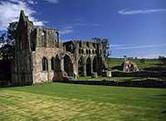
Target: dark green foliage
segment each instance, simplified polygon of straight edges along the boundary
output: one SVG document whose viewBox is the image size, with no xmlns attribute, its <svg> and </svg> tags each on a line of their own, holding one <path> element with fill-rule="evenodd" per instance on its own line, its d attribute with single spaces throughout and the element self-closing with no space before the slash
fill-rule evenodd
<svg viewBox="0 0 166 121">
<path fill-rule="evenodd" d="M 10 44 L 5 44 L 1 49 L 0 47 L 0 52 L 2 57 L 4 60 L 8 60 L 13 59 L 14 51 L 14 46 Z"/>
<path fill-rule="evenodd" d="M 96 37 L 91 39 L 94 40 L 103 44 L 104 48 L 103 53 L 104 53 L 104 57 L 108 58 L 110 55 L 110 49 L 109 40 L 105 38 L 98 38 Z"/>
<path fill-rule="evenodd" d="M 145 63 L 145 59 L 140 59 L 140 63 L 144 64 Z"/>
<path fill-rule="evenodd" d="M 159 56 L 158 60 L 162 63 L 160 64 L 162 64 L 166 65 L 166 57 L 162 56 Z"/>
<path fill-rule="evenodd" d="M 14 43 L 16 39 L 16 31 L 18 23 L 19 22 L 14 22 L 10 23 L 8 28 L 7 35 L 7 43 L 9 43 L 14 44 Z"/>
<path fill-rule="evenodd" d="M 1 57 L 5 60 L 9 60 L 13 58 L 14 52 L 14 45 L 16 38 L 16 30 L 18 23 L 16 22 L 12 22 L 11 24 L 10 22 L 7 32 L 2 34 L 0 37 L 0 41 L 4 43 L 4 44 L 0 49 L 0 53 Z"/>
</svg>

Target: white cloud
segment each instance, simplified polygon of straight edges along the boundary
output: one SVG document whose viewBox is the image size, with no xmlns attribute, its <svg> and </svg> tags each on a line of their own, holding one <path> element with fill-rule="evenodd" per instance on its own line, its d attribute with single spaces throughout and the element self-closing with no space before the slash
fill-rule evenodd
<svg viewBox="0 0 166 121">
<path fill-rule="evenodd" d="M 75 24 L 71 24 L 67 26 L 62 27 L 64 26 L 60 27 L 63 29 L 60 30 L 60 34 L 65 35 L 65 34 L 69 34 L 74 32 L 74 29 L 76 29 L 76 27 L 82 27 L 86 26 L 97 27 L 101 25 L 97 24 L 93 24 L 81 23 L 80 23 L 73 23 Z"/>
<path fill-rule="evenodd" d="M 124 9 L 117 12 L 122 15 L 129 15 L 142 14 L 149 14 L 153 13 L 166 12 L 166 9 L 153 9 L 139 10 L 134 10 Z"/>
<path fill-rule="evenodd" d="M 47 1 L 47 2 L 56 4 L 59 3 L 59 0 L 45 0 L 43 1 Z"/>
<path fill-rule="evenodd" d="M 131 46 L 127 45 L 123 45 L 111 46 L 112 47 L 117 50 L 128 50 L 132 49 L 130 50 L 134 49 L 138 49 L 151 48 L 164 47 L 166 47 L 166 44 L 156 44 L 154 45 L 143 45 L 133 46 L 129 45 Z"/>
<path fill-rule="evenodd" d="M 31 5 L 37 4 L 37 1 L 31 0 L 27 0 L 28 4 L 33 4 Z"/>
<path fill-rule="evenodd" d="M 156 53 L 148 54 L 142 53 L 142 55 L 139 55 L 136 57 L 141 59 L 142 58 L 152 59 L 156 59 L 160 56 L 162 56 L 166 57 L 166 53 Z"/>
<path fill-rule="evenodd" d="M 34 25 L 39 26 L 43 26 L 44 24 L 44 22 L 42 21 L 40 21 L 33 16 L 36 12 L 36 11 L 32 9 L 29 5 L 30 3 L 29 4 L 24 1 L 20 0 L 10 0 L 8 1 L 0 1 L 0 16 L 1 14 L 0 21 L 0 30 L 5 30 L 7 28 L 8 24 L 14 21 L 18 21 L 19 17 L 19 14 L 21 10 L 24 10 L 26 15 L 29 16 L 29 19 L 34 22 Z M 32 0 L 28 0 L 31 1 L 31 5 L 32 4 Z"/>
<path fill-rule="evenodd" d="M 101 25 L 97 24 L 93 23 L 94 24 L 82 23 L 76 23 L 72 25 L 75 26 L 86 26 L 99 27 Z"/>
<path fill-rule="evenodd" d="M 119 44 L 111 44 L 111 47 L 121 47 L 125 45 Z"/>
<path fill-rule="evenodd" d="M 72 26 L 66 26 L 68 27 L 64 27 L 64 28 L 60 30 L 60 34 L 64 35 L 67 34 L 73 33 L 74 30 Z"/>
</svg>

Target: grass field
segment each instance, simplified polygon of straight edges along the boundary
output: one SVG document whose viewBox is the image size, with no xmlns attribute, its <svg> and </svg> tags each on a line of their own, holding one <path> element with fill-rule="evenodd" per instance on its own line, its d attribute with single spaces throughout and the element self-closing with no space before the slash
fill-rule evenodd
<svg viewBox="0 0 166 121">
<path fill-rule="evenodd" d="M 30 86 L 22 87 L 4 88 L 0 88 L 0 121 L 47 121 L 81 121 L 165 121 L 166 117 L 166 89 L 156 89 L 134 88 L 117 87 L 99 86 L 77 85 L 69 84 L 53 83 L 49 83 L 51 84 L 46 84 Z"/>
<path fill-rule="evenodd" d="M 136 63 L 138 66 L 138 68 L 142 70 L 143 69 L 147 69 L 153 67 L 159 67 L 164 66 L 159 64 L 161 64 L 159 60 L 155 59 L 145 59 L 144 62 L 143 61 L 142 63 L 140 59 L 133 59 L 132 61 Z M 122 62 L 123 64 L 124 59 L 120 58 L 111 58 L 108 60 L 108 64 L 109 64 L 111 69 L 113 69 L 117 67 L 117 66 L 121 66 Z"/>
</svg>

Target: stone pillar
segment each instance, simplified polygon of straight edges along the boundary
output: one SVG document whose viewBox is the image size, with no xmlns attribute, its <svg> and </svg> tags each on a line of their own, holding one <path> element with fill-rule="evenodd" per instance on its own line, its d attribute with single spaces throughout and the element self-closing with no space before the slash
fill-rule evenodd
<svg viewBox="0 0 166 121">
<path fill-rule="evenodd" d="M 60 67 L 62 72 L 64 72 L 64 58 L 61 58 L 61 67 Z"/>
<path fill-rule="evenodd" d="M 91 59 L 91 76 L 93 72 L 93 61 Z"/>
<path fill-rule="evenodd" d="M 86 70 L 86 63 L 84 63 L 83 66 L 83 75 L 86 76 L 87 75 Z"/>
<path fill-rule="evenodd" d="M 73 73 L 74 79 L 77 79 L 78 77 L 78 65 L 75 61 L 75 63 L 73 63 Z"/>
<path fill-rule="evenodd" d="M 48 69 L 47 73 L 48 71 L 47 76 L 47 81 L 50 81 L 50 77 L 51 65 L 51 60 L 50 62 L 49 58 L 47 58 L 48 60 L 48 66 L 47 64 L 48 68 Z"/>
</svg>

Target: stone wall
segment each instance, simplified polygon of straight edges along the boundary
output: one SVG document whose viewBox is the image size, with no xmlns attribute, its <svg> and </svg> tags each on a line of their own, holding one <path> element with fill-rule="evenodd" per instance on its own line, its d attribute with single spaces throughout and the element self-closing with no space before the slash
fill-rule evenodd
<svg viewBox="0 0 166 121">
<path fill-rule="evenodd" d="M 47 82 L 51 81 L 60 80 L 65 76 L 69 76 L 78 77 L 81 70 L 84 76 L 91 76 L 95 72 L 100 75 L 102 71 L 106 69 L 106 65 L 104 55 L 104 49 L 102 43 L 93 41 L 71 41 L 63 43 L 64 44 L 60 43 L 59 34 L 57 30 L 44 27 L 35 27 L 32 22 L 27 19 L 29 18 L 25 16 L 23 11 L 21 11 L 20 18 L 18 23 L 17 32 L 16 44 L 13 71 L 12 78 L 12 82 L 17 84 L 36 83 Z M 84 69 L 79 70 L 81 65 Z M 82 63 L 79 63 L 81 59 Z"/>
<path fill-rule="evenodd" d="M 63 55 L 63 50 L 58 48 L 46 48 L 42 47 L 40 48 L 36 48 L 36 50 L 37 51 L 33 52 L 33 83 L 38 83 L 44 81 L 53 81 L 54 75 L 54 70 L 51 69 L 51 60 L 52 58 L 56 58 L 58 56 L 61 60 L 62 53 Z M 45 57 L 48 61 L 48 70 L 44 71 L 42 69 L 42 59 Z"/>
<path fill-rule="evenodd" d="M 94 41 L 89 41 L 73 40 L 74 41 L 65 42 L 64 44 L 64 48 L 70 52 L 74 54 L 73 55 L 75 59 L 76 68 L 78 76 L 90 76 L 94 73 L 98 73 L 96 74 L 101 75 L 103 70 L 104 71 L 107 67 L 107 65 L 104 56 L 104 49 L 101 43 Z"/>
</svg>

